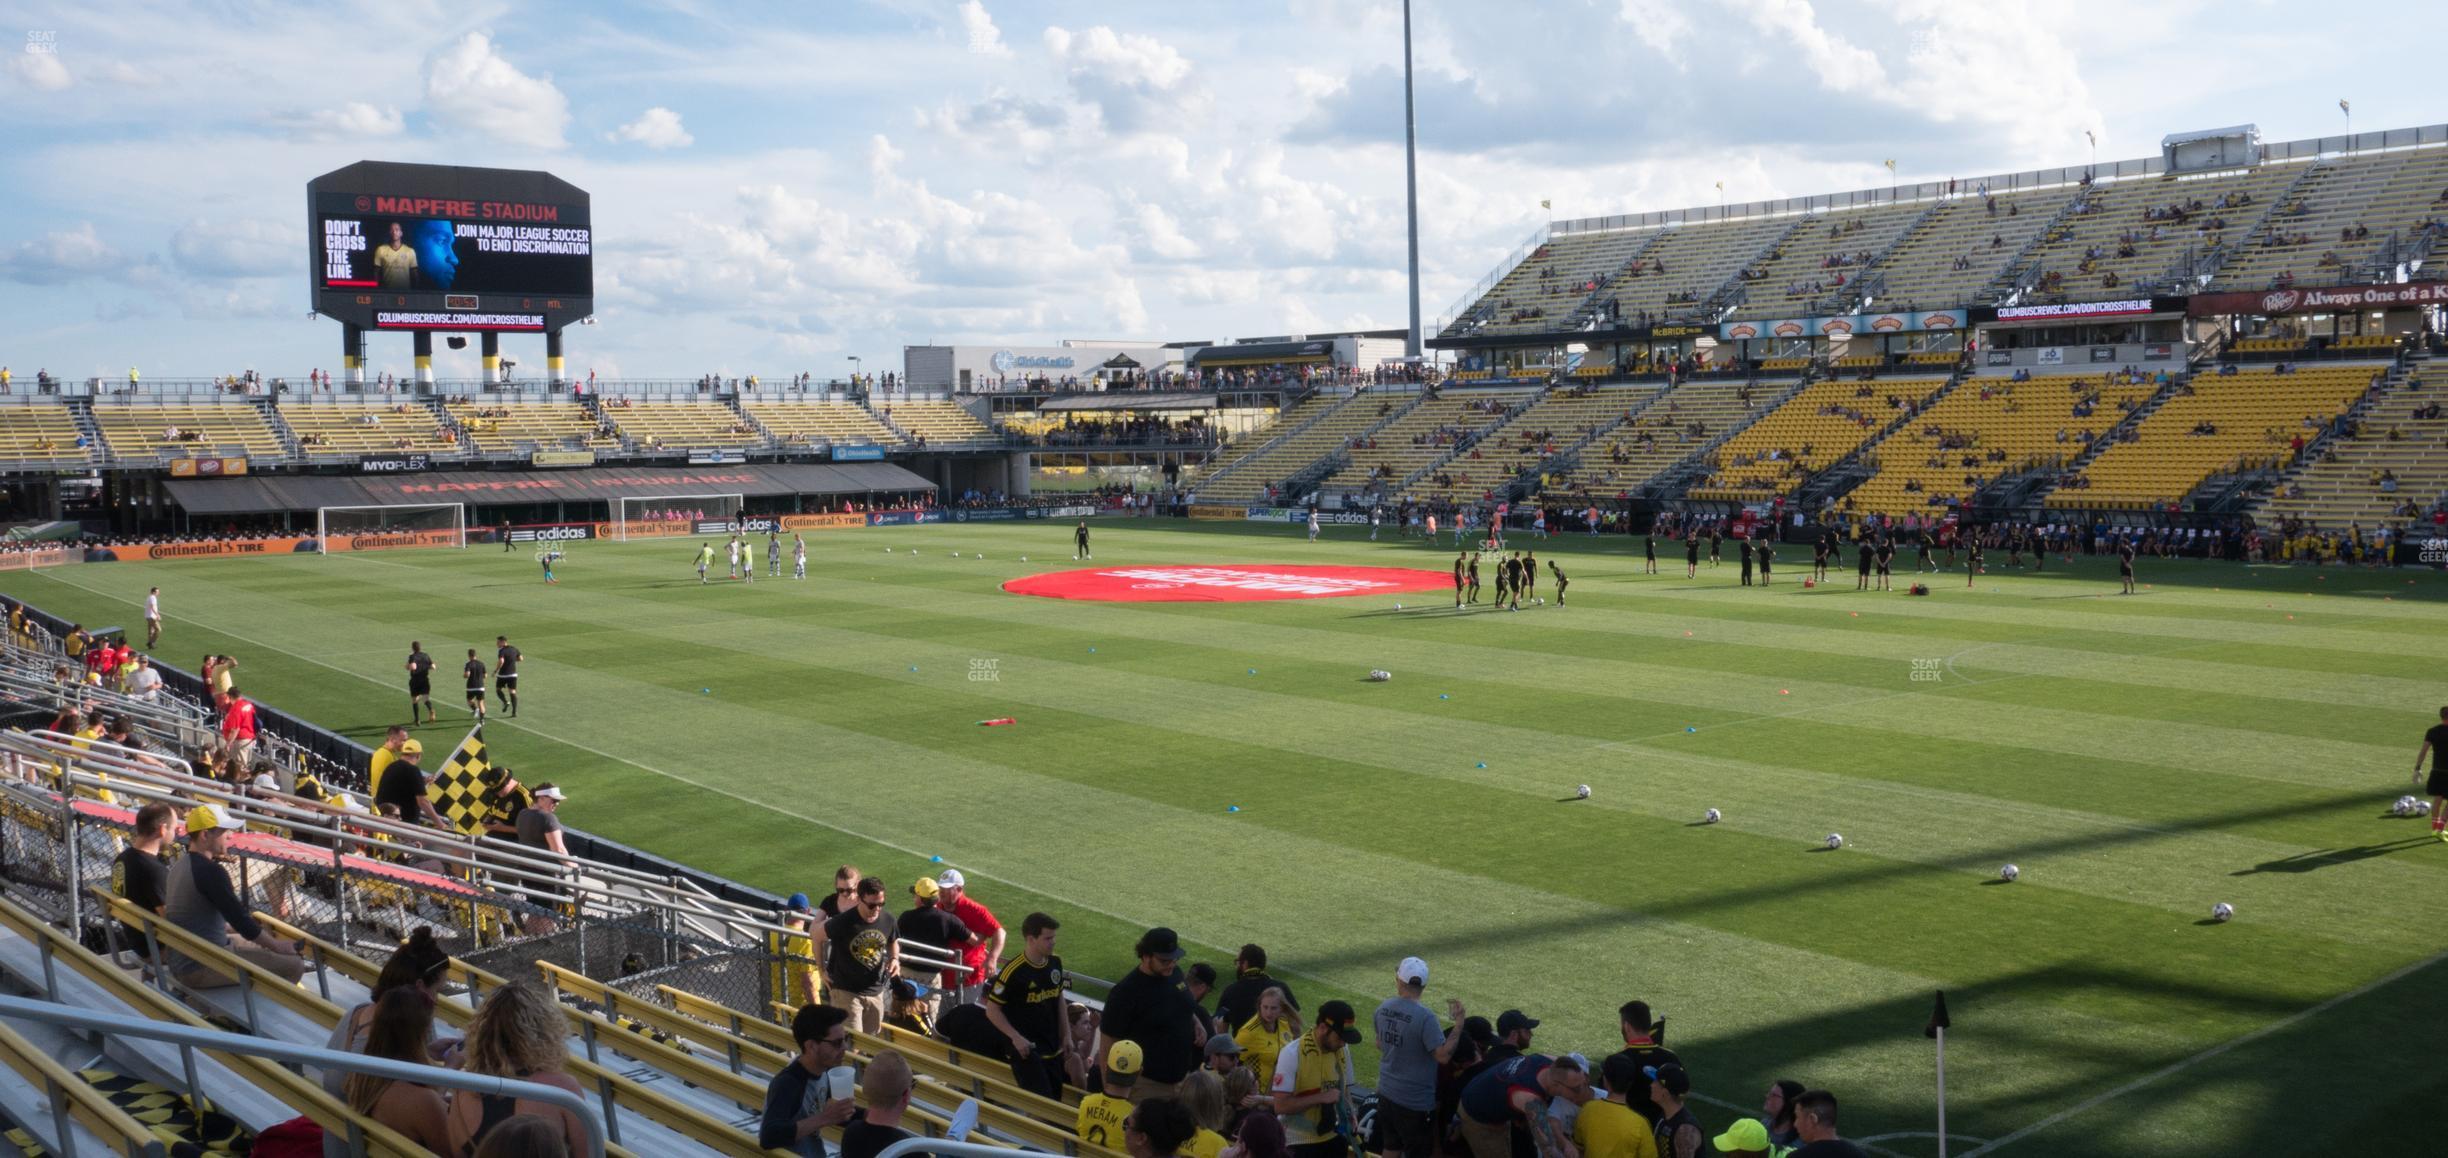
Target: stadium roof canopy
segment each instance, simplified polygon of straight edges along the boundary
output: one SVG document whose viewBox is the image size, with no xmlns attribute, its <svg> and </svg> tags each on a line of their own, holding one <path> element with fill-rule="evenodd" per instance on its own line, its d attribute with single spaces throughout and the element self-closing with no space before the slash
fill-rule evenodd
<svg viewBox="0 0 2448 1158">
<path fill-rule="evenodd" d="M 320 475 L 260 476 L 206 480 L 170 480 L 165 484 L 174 500 L 189 513 L 207 515 L 309 510 L 321 507 L 468 503 L 583 502 L 689 494 L 738 494 L 743 496 L 824 495 L 935 490 L 935 484 L 891 462 L 844 464 L 755 464 L 548 471 L 459 472 L 345 476 Z"/>
</svg>

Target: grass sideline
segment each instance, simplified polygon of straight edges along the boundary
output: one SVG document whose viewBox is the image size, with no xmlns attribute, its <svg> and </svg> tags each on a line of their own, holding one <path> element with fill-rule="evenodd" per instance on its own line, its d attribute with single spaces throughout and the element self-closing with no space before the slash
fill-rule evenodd
<svg viewBox="0 0 2448 1158">
<path fill-rule="evenodd" d="M 2111 564 L 2053 559 L 2048 574 L 1938 575 L 1930 599 L 1800 587 L 1809 553 L 1786 546 L 1773 588 L 1738 588 L 1731 562 L 1691 581 L 1663 543 L 1658 576 L 1640 575 L 1638 540 L 1561 539 L 1542 550 L 1572 573 L 1572 607 L 1455 615 L 1435 596 L 1220 604 L 1096 604 L 1006 596 L 1000 580 L 1069 566 L 1068 523 L 948 525 L 810 534 L 811 582 L 697 585 L 683 543 L 579 544 L 547 589 L 527 548 L 93 566 L 0 576 L 0 590 L 89 624 L 133 623 L 147 585 L 164 587 L 164 657 L 188 668 L 207 650 L 241 656 L 240 685 L 264 701 L 368 739 L 405 714 L 399 663 L 415 637 L 448 669 L 502 632 L 527 651 L 526 714 L 487 732 L 500 760 L 571 789 L 571 823 L 771 890 L 813 890 L 845 859 L 905 886 L 942 855 L 1008 923 L 1035 907 L 1060 915 L 1073 967 L 1112 978 L 1144 925 L 1169 922 L 1222 970 L 1242 940 L 1265 943 L 1307 1003 L 1334 994 L 1373 1006 L 1401 955 L 1432 961 L 1432 998 L 1540 1016 L 1539 1049 L 1610 1051 L 1616 1003 L 1640 995 L 1665 1012 L 1717 1129 L 1780 1076 L 1838 1090 L 1848 1132 L 1894 1154 L 1932 1154 L 1929 1044 L 1918 1031 L 1934 988 L 1949 990 L 1950 1151 L 2057 1154 L 2414 1152 L 2431 1134 L 2417 1099 L 2448 1081 L 2448 1064 L 2400 1040 L 2448 1014 L 2435 971 L 2448 931 L 2423 917 L 2448 855 L 2417 823 L 2383 817 L 2442 698 L 2431 674 L 2448 627 L 2440 575 L 2144 561 L 2142 595 L 2115 597 Z M 1126 520 L 1095 523 L 1098 564 L 1320 562 L 1445 568 L 1452 553 L 1333 526 L 1315 546 L 1289 527 Z M 420 737 L 447 743 L 466 723 L 449 711 Z M 2240 910 L 2228 926 L 2203 920 L 2219 899 Z"/>
</svg>

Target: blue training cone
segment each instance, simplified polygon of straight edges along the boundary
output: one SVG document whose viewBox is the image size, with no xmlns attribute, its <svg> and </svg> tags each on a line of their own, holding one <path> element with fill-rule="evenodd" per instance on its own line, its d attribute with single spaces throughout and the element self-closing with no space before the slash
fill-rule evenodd
<svg viewBox="0 0 2448 1158">
<path fill-rule="evenodd" d="M 1687 733 L 1696 733 L 1696 727 L 1687 727 L 1686 730 Z"/>
<path fill-rule="evenodd" d="M 1483 762 L 1476 763 L 1476 768 L 1482 770 L 1486 769 L 1487 765 Z"/>
<path fill-rule="evenodd" d="M 1230 813 L 1238 813 L 1240 810 L 1238 805 L 1229 805 L 1227 811 Z"/>
<path fill-rule="evenodd" d="M 930 858 L 931 863 L 942 863 L 943 859 L 940 855 L 935 855 Z"/>
</svg>

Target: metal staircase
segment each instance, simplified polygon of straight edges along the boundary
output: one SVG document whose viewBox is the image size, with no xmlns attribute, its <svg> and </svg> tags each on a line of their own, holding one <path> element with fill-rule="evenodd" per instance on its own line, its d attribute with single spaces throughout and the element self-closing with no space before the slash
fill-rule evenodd
<svg viewBox="0 0 2448 1158">
<path fill-rule="evenodd" d="M 1473 432 L 1467 441 L 1460 441 L 1444 455 L 1401 479 L 1393 489 L 1395 493 L 1401 493 L 1442 467 L 1459 459 L 1462 454 L 1482 445 L 1492 438 L 1498 437 L 1515 420 L 1553 392 L 1554 387 L 1548 386 L 1535 391 L 1500 414 L 1490 423 Z"/>
<path fill-rule="evenodd" d="M 1309 429 L 1330 416 L 1339 412 L 1370 392 L 1365 389 L 1356 390 L 1342 401 L 1326 407 L 1294 427 L 1280 431 L 1260 444 L 1236 455 L 1232 461 L 1218 468 L 1215 473 L 1201 480 L 1202 485 L 1209 485 L 1229 477 L 1248 463 L 1272 450 L 1287 439 Z"/>
<path fill-rule="evenodd" d="M 2096 189 L 2086 191 L 2062 203 L 2049 220 L 2009 257 L 1996 276 L 1974 296 L 1976 301 L 1986 305 L 2013 305 L 2020 296 L 2038 282 L 2042 272 L 2036 260 L 2037 251 L 2055 239 L 2070 217 L 2076 216 L 2080 207 L 2096 193 Z"/>
<path fill-rule="evenodd" d="M 1788 402 L 1816 379 L 1816 374 L 1807 372 L 1788 389 L 1754 408 L 1743 421 L 1731 424 L 1714 434 L 1673 465 L 1661 471 L 1642 487 L 1640 493 L 1645 496 L 1661 497 L 1676 496 L 1687 490 L 1708 459 L 1727 441 Z"/>
<path fill-rule="evenodd" d="M 1623 275 L 1634 263 L 1642 260 L 1668 236 L 1669 230 L 1658 229 L 1648 235 L 1633 252 L 1604 276 L 1601 284 L 1584 298 L 1565 319 L 1564 328 L 1570 330 L 1586 329 L 1597 319 L 1598 306 L 1603 296 L 1610 295 L 1619 283 Z"/>
<path fill-rule="evenodd" d="M 296 459 L 303 456 L 302 443 L 293 428 L 285 421 L 273 397 L 254 397 L 248 400 L 270 429 L 280 440 L 287 458 Z"/>
</svg>

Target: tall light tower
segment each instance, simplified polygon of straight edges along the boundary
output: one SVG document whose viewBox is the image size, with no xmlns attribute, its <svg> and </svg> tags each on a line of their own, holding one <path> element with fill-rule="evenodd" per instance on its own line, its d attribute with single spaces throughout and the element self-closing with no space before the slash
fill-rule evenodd
<svg viewBox="0 0 2448 1158">
<path fill-rule="evenodd" d="M 1421 358 L 1423 351 L 1420 290 L 1419 225 L 1416 176 L 1416 131 L 1412 71 L 1410 0 L 1403 0 L 1404 87 L 1406 131 L 1406 195 L 1408 215 L 1409 323 L 1406 344 L 1406 355 L 1414 359 Z"/>
</svg>

